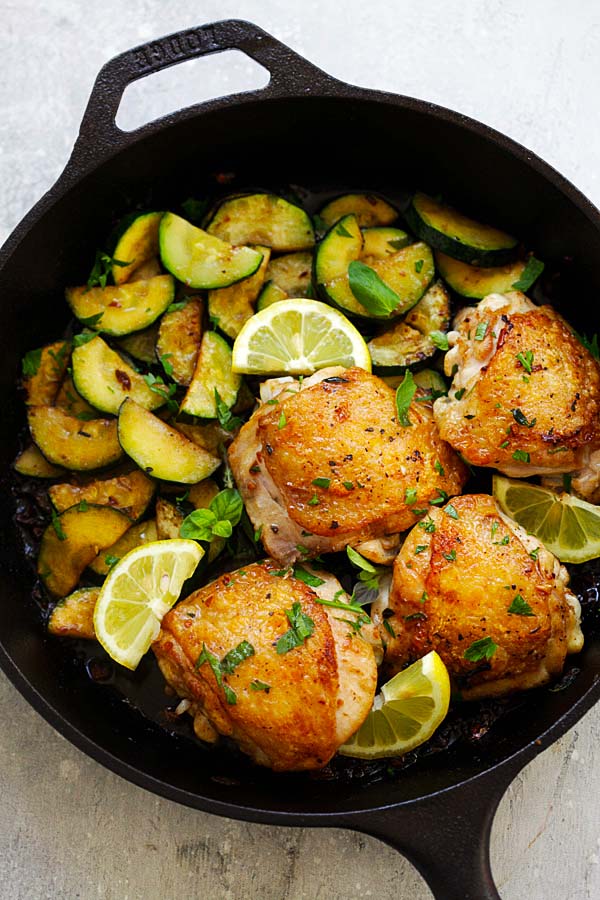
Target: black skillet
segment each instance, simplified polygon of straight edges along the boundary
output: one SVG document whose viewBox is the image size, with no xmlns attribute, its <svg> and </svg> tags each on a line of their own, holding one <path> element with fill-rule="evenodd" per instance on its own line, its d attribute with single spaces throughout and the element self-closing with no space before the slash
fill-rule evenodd
<svg viewBox="0 0 600 900">
<path fill-rule="evenodd" d="M 600 294 L 600 214 L 570 183 L 529 151 L 480 123 L 425 102 L 350 86 L 327 75 L 256 26 L 242 21 L 226 21 L 184 31 L 123 53 L 103 67 L 94 86 L 73 153 L 62 176 L 10 236 L 0 254 L 1 325 L 6 338 L 2 355 L 2 464 L 5 472 L 14 456 L 24 413 L 14 390 L 21 354 L 56 335 L 68 319 L 61 288 L 86 276 L 88 263 L 117 216 L 137 204 L 165 208 L 202 190 L 206 175 L 236 172 L 236 186 L 304 185 L 316 194 L 360 186 L 402 199 L 402 191 L 420 186 L 439 191 L 520 236 L 557 270 L 572 259 L 562 280 L 562 300 L 575 327 L 591 330 L 584 298 Z M 508 785 L 527 762 L 568 730 L 600 696 L 600 639 L 591 636 L 576 664 L 582 670 L 564 692 L 537 691 L 493 724 L 488 736 L 476 745 L 463 741 L 400 772 L 394 779 L 281 777 L 244 766 L 228 754 L 210 755 L 189 739 L 155 723 L 134 698 L 145 678 L 160 692 L 147 664 L 126 683 L 116 677 L 103 685 L 87 675 L 95 670 L 81 653 L 45 638 L 38 607 L 32 599 L 33 576 L 14 531 L 12 498 L 5 496 L 1 509 L 0 663 L 6 674 L 41 715 L 84 752 L 132 782 L 178 802 L 216 814 L 271 824 L 352 828 L 378 837 L 401 851 L 419 868 L 436 897 L 451 900 L 498 898 L 489 867 L 489 834 L 496 808 Z M 177 62 L 231 48 L 240 49 L 270 71 L 271 80 L 265 89 L 220 99 L 174 113 L 131 133 L 121 132 L 114 120 L 125 87 L 133 81 Z"/>
</svg>

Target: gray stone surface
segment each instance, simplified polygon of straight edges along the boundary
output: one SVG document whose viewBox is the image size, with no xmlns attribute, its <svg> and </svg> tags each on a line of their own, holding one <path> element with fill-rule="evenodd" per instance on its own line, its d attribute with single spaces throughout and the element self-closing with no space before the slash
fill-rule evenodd
<svg viewBox="0 0 600 900">
<path fill-rule="evenodd" d="M 106 0 L 102 2 L 1 0 L 0 239 L 4 239 L 23 214 L 52 183 L 67 160 L 95 74 L 106 58 L 136 43 L 184 27 L 229 16 L 253 19 L 339 78 L 433 100 L 484 120 L 539 152 L 599 204 L 600 112 L 596 99 L 600 72 L 600 9 L 594 0 L 528 0 L 454 0 L 419 3 L 248 0 L 206 0 L 202 5 L 170 0 Z M 0 676 L 0 708 L 4 725 L 0 733 L 0 896 L 12 900 L 46 898 L 130 900 L 195 896 L 214 900 L 327 898 L 333 900 L 376 897 L 380 900 L 423 900 L 431 895 L 412 867 L 390 849 L 371 839 L 344 832 L 279 829 L 220 819 L 179 807 L 124 782 L 82 755 L 41 720 Z M 527 767 L 502 802 L 493 830 L 491 860 L 505 900 L 593 900 L 600 896 L 600 819 L 597 802 L 600 785 L 600 711 L 598 707 L 564 738 Z M 243 57 L 220 62 L 215 58 L 186 73 L 176 68 L 162 79 L 146 82 L 127 115 L 150 117 L 197 99 L 241 87 L 254 71 Z"/>
</svg>

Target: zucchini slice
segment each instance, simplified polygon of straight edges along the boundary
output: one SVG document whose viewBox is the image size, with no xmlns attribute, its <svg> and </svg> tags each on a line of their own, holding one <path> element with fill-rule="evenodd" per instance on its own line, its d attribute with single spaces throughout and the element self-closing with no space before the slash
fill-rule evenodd
<svg viewBox="0 0 600 900">
<path fill-rule="evenodd" d="M 113 264 L 112 269 L 113 280 L 117 286 L 130 280 L 141 266 L 148 262 L 158 255 L 159 240 L 158 236 L 160 221 L 164 212 L 148 212 L 146 213 L 135 213 L 125 218 L 119 229 L 120 235 L 114 248 L 113 257 L 122 262 L 128 262 L 125 266 Z"/>
<path fill-rule="evenodd" d="M 169 540 L 179 538 L 179 532 L 185 518 L 182 512 L 178 509 L 174 503 L 160 496 L 156 502 L 156 524 L 158 540 Z"/>
<path fill-rule="evenodd" d="M 50 593 L 58 597 L 64 597 L 75 588 L 83 571 L 101 550 L 114 544 L 130 526 L 130 521 L 121 511 L 108 507 L 91 505 L 82 510 L 76 506 L 66 510 L 47 527 L 42 538 L 37 566 L 37 571 Z"/>
<path fill-rule="evenodd" d="M 150 365 L 157 363 L 156 351 L 156 347 L 159 331 L 159 322 L 156 322 L 148 328 L 138 332 L 125 336 L 117 341 L 117 345 L 130 356 L 137 360 Z"/>
<path fill-rule="evenodd" d="M 374 367 L 380 369 L 402 369 L 423 361 L 433 355 L 438 348 L 430 334 L 437 332 L 445 333 L 449 327 L 450 317 L 450 302 L 448 293 L 442 282 L 438 281 L 426 293 L 423 297 L 410 311 L 404 320 L 397 322 L 367 343 Z"/>
<path fill-rule="evenodd" d="M 188 385 L 192 378 L 201 342 L 202 328 L 202 301 L 195 299 L 191 299 L 181 308 L 165 313 L 161 320 L 156 343 L 156 353 L 167 373 L 177 384 Z"/>
<path fill-rule="evenodd" d="M 355 215 L 361 228 L 390 225 L 398 216 L 397 210 L 382 198 L 373 194 L 358 194 L 350 193 L 338 197 L 330 201 L 320 210 L 319 215 L 328 228 L 341 218 L 351 214 Z"/>
<path fill-rule="evenodd" d="M 232 372 L 232 351 L 225 339 L 213 331 L 207 331 L 203 336 L 193 377 L 180 408 L 182 413 L 203 418 L 217 418 L 217 413 L 215 391 L 218 391 L 221 401 L 230 409 L 235 403 L 242 380 L 240 375 Z"/>
<path fill-rule="evenodd" d="M 457 260 L 443 253 L 438 251 L 435 256 L 439 274 L 454 291 L 462 296 L 473 299 L 482 299 L 492 293 L 504 293 L 514 289 L 513 284 L 519 280 L 525 269 L 527 263 L 521 260 L 494 268 L 474 266 Z"/>
<path fill-rule="evenodd" d="M 131 399 L 126 399 L 120 409 L 118 423 L 118 435 L 123 449 L 138 465 L 142 470 L 160 479 L 182 483 L 193 484 L 212 474 L 222 461 L 198 446 Z"/>
<path fill-rule="evenodd" d="M 97 336 L 90 341 L 78 347 L 73 351 L 72 358 L 73 381 L 79 394 L 95 407 L 105 413 L 118 414 L 121 403 L 126 397 L 130 397 L 139 404 L 149 409 L 155 409 L 164 404 L 166 398 L 163 394 L 151 390 L 144 378 L 125 362 L 117 352 L 111 349 L 101 337 Z"/>
<path fill-rule="evenodd" d="M 20 474 L 25 476 L 50 479 L 59 477 L 64 475 L 65 470 L 61 467 L 51 464 L 42 454 L 36 445 L 32 444 L 27 447 L 18 455 L 13 464 L 13 468 Z"/>
<path fill-rule="evenodd" d="M 96 331 L 119 337 L 147 328 L 162 314 L 173 300 L 175 287 L 172 275 L 160 275 L 146 280 L 136 281 L 114 286 L 88 288 L 85 286 L 66 288 L 66 298 L 74 314 L 82 323 Z"/>
<path fill-rule="evenodd" d="M 394 254 L 399 250 L 410 244 L 411 239 L 407 233 L 401 229 L 388 227 L 373 227 L 362 229 L 363 241 L 363 246 L 361 259 L 368 263 L 369 256 L 375 259 L 381 259 Z"/>
<path fill-rule="evenodd" d="M 52 611 L 48 621 L 48 632 L 59 637 L 67 637 L 83 639 L 95 639 L 95 633 L 93 619 L 95 607 L 100 591 L 100 587 L 89 587 L 76 590 L 58 602 Z"/>
<path fill-rule="evenodd" d="M 262 259 L 261 253 L 246 246 L 235 246 L 191 224 L 181 217 L 169 212 L 164 215 L 159 230 L 160 253 L 163 266 L 180 281 L 192 288 L 211 289 L 226 287 L 252 275 L 258 268 Z"/>
<path fill-rule="evenodd" d="M 98 417 L 98 411 L 93 408 L 77 391 L 71 376 L 67 375 L 61 385 L 55 400 L 54 405 L 63 409 L 71 416 L 77 418 L 81 421 L 87 421 Z"/>
<path fill-rule="evenodd" d="M 59 513 L 81 502 L 101 506 L 109 506 L 120 510 L 127 515 L 130 520 L 134 521 L 140 518 L 146 510 L 153 496 L 155 489 L 155 482 L 142 472 L 137 469 L 128 474 L 106 479 L 97 479 L 87 484 L 79 484 L 64 483 L 52 485 L 48 491 L 51 502 Z"/>
<path fill-rule="evenodd" d="M 28 370 L 32 373 L 24 377 L 23 384 L 26 394 L 26 405 L 50 405 L 54 403 L 69 362 L 70 352 L 70 343 L 66 341 L 57 341 L 27 355 L 25 361 L 30 363 Z"/>
<path fill-rule="evenodd" d="M 363 237 L 355 214 L 349 214 L 338 221 L 331 227 L 318 246 L 315 254 L 313 267 L 316 289 L 322 299 L 339 307 L 344 311 L 355 315 L 368 316 L 368 312 L 356 298 L 350 289 L 348 278 L 348 268 L 351 262 L 359 259 L 363 248 Z"/>
<path fill-rule="evenodd" d="M 310 293 L 312 265 L 312 253 L 307 251 L 301 251 L 294 253 L 286 254 L 270 261 L 266 274 L 266 280 L 270 280 L 290 297 L 297 298 L 308 297 Z"/>
<path fill-rule="evenodd" d="M 288 294 L 273 281 L 269 280 L 264 285 L 257 299 L 256 307 L 257 311 L 260 311 L 273 303 L 283 300 L 288 299 Z"/>
<path fill-rule="evenodd" d="M 124 455 L 118 440 L 116 420 L 100 418 L 82 421 L 70 415 L 58 407 L 33 406 L 28 409 L 28 423 L 33 440 L 48 461 L 72 470 L 84 471 L 103 467 L 115 463 Z"/>
<path fill-rule="evenodd" d="M 231 338 L 235 339 L 246 321 L 254 314 L 256 301 L 265 280 L 265 275 L 271 252 L 269 247 L 260 247 L 255 248 L 264 255 L 259 267 L 254 274 L 230 287 L 210 291 L 208 295 L 208 310 L 210 318 L 215 321 L 218 328 Z"/>
<path fill-rule="evenodd" d="M 315 242 L 314 229 L 309 215 L 299 207 L 274 194 L 254 193 L 225 199 L 218 207 L 207 227 L 208 232 L 236 245 L 244 244 L 265 245 L 278 252 L 298 251 L 311 248 Z"/>
<path fill-rule="evenodd" d="M 466 263 L 482 266 L 496 266 L 503 265 L 515 258 L 519 243 L 516 238 L 494 227 L 480 223 L 468 217 L 451 207 L 432 198 L 421 192 L 416 192 L 406 213 L 407 222 L 418 236 L 436 249 Z"/>
<path fill-rule="evenodd" d="M 202 424 L 190 424 L 181 422 L 177 422 L 175 427 L 187 438 L 196 444 L 214 455 L 219 455 L 219 446 L 224 445 L 233 439 L 232 433 L 224 430 L 217 421 L 211 421 L 209 420 Z"/>
<path fill-rule="evenodd" d="M 140 545 L 158 540 L 158 534 L 155 518 L 132 525 L 113 545 L 103 550 L 89 565 L 89 568 L 98 575 L 106 575 L 114 564 L 129 552 Z"/>
<path fill-rule="evenodd" d="M 156 255 L 142 263 L 139 267 L 135 269 L 129 279 L 130 282 L 137 281 L 148 280 L 159 275 L 164 274 L 160 262 L 158 255 Z"/>
</svg>

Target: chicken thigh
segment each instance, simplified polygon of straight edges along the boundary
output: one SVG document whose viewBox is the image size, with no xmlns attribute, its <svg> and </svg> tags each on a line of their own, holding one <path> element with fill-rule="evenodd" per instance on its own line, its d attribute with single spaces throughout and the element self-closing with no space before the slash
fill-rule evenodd
<svg viewBox="0 0 600 900">
<path fill-rule="evenodd" d="M 409 528 L 426 512 L 429 504 L 459 493 L 466 479 L 466 467 L 439 435 L 428 405 L 415 399 L 408 410 L 409 425 L 398 422 L 394 391 L 378 378 L 359 368 L 323 370 L 302 383 L 280 382 L 280 392 L 262 405 L 242 428 L 229 450 L 231 467 L 249 515 L 269 554 L 285 565 L 299 558 L 364 545 L 379 562 L 385 559 L 385 546 L 368 546 L 374 539 L 394 535 Z"/>
<path fill-rule="evenodd" d="M 386 625 L 386 665 L 393 673 L 433 649 L 439 653 L 466 699 L 500 695 L 542 684 L 561 673 L 567 653 L 578 652 L 583 646 L 578 599 L 568 591 L 569 573 L 539 542 L 501 512 L 490 495 L 462 495 L 441 509 L 436 509 L 410 532 L 395 562 L 389 606 L 372 609 L 373 620 Z"/>
<path fill-rule="evenodd" d="M 164 617 L 160 634 L 153 647 L 164 677 L 180 696 L 189 702 L 197 733 L 206 740 L 219 734 L 231 737 L 257 763 L 278 771 L 314 769 L 324 766 L 340 746 L 359 728 L 372 706 L 377 682 L 376 660 L 372 644 L 362 637 L 362 627 L 355 612 L 327 607 L 318 602 L 320 592 L 327 601 L 337 592 L 345 602 L 349 599 L 332 576 L 323 575 L 322 584 L 312 589 L 303 581 L 268 560 L 225 575 L 192 594 Z"/>
<path fill-rule="evenodd" d="M 490 294 L 475 307 L 464 308 L 457 316 L 449 340 L 451 347 L 445 358 L 445 374 L 454 376 L 449 396 L 435 400 L 434 415 L 441 434 L 470 464 L 495 467 L 507 475 L 518 477 L 576 471 L 585 466 L 594 450 L 600 449 L 600 366 L 558 313 L 549 306 L 537 307 L 520 292 Z"/>
</svg>

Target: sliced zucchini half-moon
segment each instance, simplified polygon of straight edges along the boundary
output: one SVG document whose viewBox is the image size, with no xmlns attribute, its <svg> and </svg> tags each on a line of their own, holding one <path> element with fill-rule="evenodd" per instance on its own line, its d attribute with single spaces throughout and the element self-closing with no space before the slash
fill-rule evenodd
<svg viewBox="0 0 600 900">
<path fill-rule="evenodd" d="M 58 602 L 53 609 L 48 620 L 48 632 L 55 636 L 85 639 L 95 639 L 95 633 L 93 618 L 94 611 L 100 591 L 100 587 L 87 587 L 76 590 Z"/>
<path fill-rule="evenodd" d="M 119 337 L 147 328 L 162 314 L 173 300 L 175 287 L 172 275 L 160 275 L 146 280 L 134 281 L 115 286 L 87 288 L 87 286 L 71 287 L 66 289 L 66 298 L 74 314 L 82 323 L 96 331 Z"/>
<path fill-rule="evenodd" d="M 450 303 L 448 293 L 442 282 L 437 281 L 401 322 L 396 322 L 368 342 L 368 346 L 374 368 L 388 370 L 402 369 L 424 361 L 435 353 L 442 337 L 449 327 L 450 317 Z"/>
<path fill-rule="evenodd" d="M 381 259 L 393 255 L 399 250 L 410 244 L 411 240 L 410 236 L 404 231 L 397 228 L 385 227 L 362 228 L 363 242 L 363 246 L 361 257 L 364 261 L 368 261 L 369 257 L 376 259 Z"/>
<path fill-rule="evenodd" d="M 195 444 L 147 410 L 130 399 L 126 399 L 120 409 L 118 423 L 118 435 L 123 449 L 138 465 L 143 471 L 157 478 L 188 484 L 193 484 L 212 474 L 220 466 L 221 460 Z"/>
<path fill-rule="evenodd" d="M 164 212 L 147 212 L 145 213 L 135 213 L 125 218 L 119 226 L 119 235 L 113 253 L 113 258 L 126 265 L 113 264 L 111 269 L 114 282 L 116 285 L 128 282 L 140 267 L 158 255 L 159 240 L 158 236 L 160 221 Z"/>
<path fill-rule="evenodd" d="M 288 294 L 273 281 L 269 280 L 264 285 L 257 299 L 256 308 L 258 312 L 276 302 L 283 300 L 288 299 Z"/>
<path fill-rule="evenodd" d="M 270 280 L 290 297 L 297 298 L 308 297 L 310 293 L 312 265 L 312 253 L 308 251 L 301 251 L 281 256 L 271 260 L 267 268 L 265 279 Z"/>
<path fill-rule="evenodd" d="M 265 275 L 271 252 L 269 247 L 257 247 L 264 256 L 258 269 L 254 274 L 230 287 L 217 290 L 210 291 L 208 295 L 208 311 L 211 319 L 221 331 L 231 338 L 235 339 L 246 321 L 254 314 L 256 301 L 265 279 Z"/>
<path fill-rule="evenodd" d="M 182 413 L 203 418 L 217 418 L 217 412 L 215 391 L 218 391 L 220 400 L 229 408 L 234 405 L 242 382 L 241 376 L 232 371 L 232 350 L 223 337 L 213 331 L 207 331 L 203 336 L 194 374 L 180 408 Z"/>
<path fill-rule="evenodd" d="M 315 244 L 314 230 L 310 217 L 303 209 L 276 195 L 265 193 L 256 193 L 227 198 L 218 206 L 207 227 L 209 233 L 235 245 L 246 244 L 267 246 L 278 252 L 285 252 L 309 249 Z"/>
<path fill-rule="evenodd" d="M 165 396 L 150 389 L 144 378 L 125 362 L 117 352 L 111 349 L 101 337 L 97 336 L 90 341 L 74 349 L 72 356 L 73 380 L 78 393 L 96 408 L 106 413 L 117 415 L 123 399 L 130 397 L 143 406 L 152 410 L 164 404 Z"/>
<path fill-rule="evenodd" d="M 100 418 L 83 421 L 67 413 L 59 407 L 33 406 L 28 409 L 28 423 L 33 440 L 48 461 L 72 470 L 85 471 L 103 467 L 115 463 L 124 455 L 118 440 L 116 419 L 108 419 Z"/>
<path fill-rule="evenodd" d="M 98 417 L 98 410 L 95 409 L 77 392 L 71 375 L 67 375 L 61 385 L 53 405 L 62 408 L 71 416 L 77 418 L 81 421 L 85 421 Z"/>
<path fill-rule="evenodd" d="M 51 502 L 59 513 L 81 502 L 120 509 L 133 521 L 139 519 L 145 512 L 154 494 L 155 482 L 140 470 L 136 469 L 128 474 L 102 479 L 96 479 L 86 484 L 63 483 L 52 485 L 48 491 Z"/>
<path fill-rule="evenodd" d="M 71 344 L 67 341 L 57 341 L 27 355 L 24 361 L 24 370 L 30 373 L 24 376 L 23 385 L 26 395 L 26 405 L 52 405 L 58 393 L 69 362 Z M 25 366 L 28 361 L 30 366 Z"/>
<path fill-rule="evenodd" d="M 351 214 L 356 215 L 360 228 L 366 228 L 389 225 L 398 218 L 398 212 L 394 207 L 382 198 L 373 194 L 350 193 L 335 198 L 327 203 L 319 212 L 319 216 L 325 224 L 329 228 L 341 218 Z"/>
<path fill-rule="evenodd" d="M 213 289 L 226 287 L 252 275 L 259 268 L 262 258 L 262 253 L 247 246 L 234 246 L 230 243 L 193 225 L 175 214 L 168 212 L 162 218 L 159 230 L 159 237 L 161 261 L 167 270 L 189 287 L 199 289 Z"/>
<path fill-rule="evenodd" d="M 106 575 L 115 563 L 132 550 L 143 544 L 159 540 L 155 518 L 131 526 L 114 544 L 100 552 L 96 558 L 89 564 L 89 568 L 98 575 Z"/>
<path fill-rule="evenodd" d="M 150 365 L 157 363 L 156 351 L 156 347 L 159 331 L 159 322 L 155 321 L 149 328 L 131 334 L 119 339 L 116 344 L 130 356 L 137 360 Z M 163 317 L 169 314 L 166 311 Z"/>
<path fill-rule="evenodd" d="M 201 342 L 202 328 L 202 301 L 197 299 L 189 299 L 183 307 L 168 311 L 162 317 L 156 343 L 156 355 L 171 378 L 179 384 L 188 385 L 192 378 Z"/>
<path fill-rule="evenodd" d="M 20 474 L 25 476 L 50 479 L 59 477 L 63 475 L 65 471 L 62 467 L 56 466 L 49 462 L 43 455 L 34 443 L 27 447 L 18 455 L 13 464 L 13 468 Z"/>
<path fill-rule="evenodd" d="M 417 235 L 437 250 L 464 262 L 485 267 L 503 265 L 514 259 L 518 249 L 518 242 L 516 238 L 494 227 L 480 223 L 464 215 L 455 209 L 421 192 L 416 192 L 406 213 L 406 221 Z"/>
<path fill-rule="evenodd" d="M 513 285 L 521 278 L 526 266 L 526 262 L 521 260 L 497 267 L 481 267 L 462 262 L 438 251 L 435 256 L 439 274 L 454 291 L 462 296 L 473 299 L 482 299 L 492 293 L 504 293 L 514 289 Z"/>
<path fill-rule="evenodd" d="M 357 218 L 353 213 L 345 216 L 332 226 L 319 244 L 315 252 L 313 270 L 316 289 L 322 299 L 339 307 L 344 311 L 358 316 L 368 316 L 368 312 L 354 296 L 350 288 L 348 278 L 348 268 L 351 262 L 359 259 L 363 248 L 363 238 Z"/>
<path fill-rule="evenodd" d="M 46 528 L 42 538 L 38 559 L 37 570 L 49 592 L 57 597 L 65 597 L 75 588 L 84 570 L 101 550 L 112 545 L 127 531 L 132 522 L 120 511 L 111 507 L 87 505 L 83 510 L 76 506 L 66 510 L 58 516 Z"/>
</svg>

